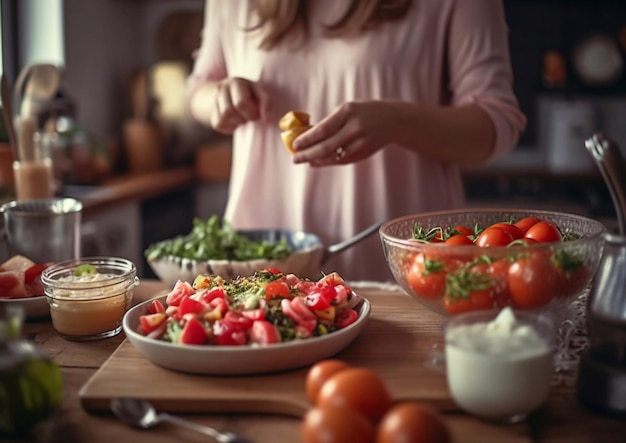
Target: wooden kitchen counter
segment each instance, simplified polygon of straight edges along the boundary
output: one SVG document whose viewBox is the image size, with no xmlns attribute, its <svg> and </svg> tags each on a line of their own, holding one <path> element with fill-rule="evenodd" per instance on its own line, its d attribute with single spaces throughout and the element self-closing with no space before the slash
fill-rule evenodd
<svg viewBox="0 0 626 443">
<path fill-rule="evenodd" d="M 48 319 L 26 323 L 24 333 L 53 357 L 62 368 L 65 381 L 65 397 L 62 410 L 37 441 L 70 443 L 75 442 L 104 443 L 134 441 L 169 442 L 173 441 L 198 442 L 210 440 L 190 431 L 166 425 L 145 431 L 131 429 L 117 420 L 110 413 L 88 412 L 82 408 L 79 392 L 96 374 L 99 369 L 114 358 L 116 349 L 130 346 L 122 333 L 116 337 L 99 341 L 80 343 L 63 340 L 54 331 Z M 581 406 L 575 399 L 575 374 L 566 373 L 554 384 L 548 402 L 527 421 L 510 426 L 499 426 L 483 422 L 452 407 L 440 407 L 457 443 L 558 442 L 576 443 L 589 442 L 621 442 L 626 434 L 626 422 L 592 414 Z M 374 354 L 370 357 L 373 368 L 394 370 L 399 363 L 432 349 L 433 343 L 441 339 L 442 318 L 423 308 L 400 291 L 368 286 L 358 289 L 359 293 L 369 299 L 372 305 L 372 314 L 359 339 L 337 356 L 350 362 L 357 355 L 372 347 Z M 237 433 L 257 443 L 298 443 L 300 419 L 293 417 L 265 414 L 230 414 L 188 413 L 187 419 Z M 431 384 L 423 389 L 427 392 L 433 391 L 433 397 L 446 393 L 445 376 L 440 372 L 418 364 L 414 384 Z M 166 288 L 160 282 L 144 279 L 136 291 L 135 303 L 163 293 Z M 411 349 L 406 356 L 393 343 L 383 344 L 390 332 L 407 334 Z M 305 369 L 278 374 L 283 377 L 304 377 Z M 202 376 L 191 376 L 189 383 L 202 383 Z M 167 380 L 160 380 L 158 387 L 167 386 Z M 166 370 L 163 377 L 169 376 Z"/>
</svg>

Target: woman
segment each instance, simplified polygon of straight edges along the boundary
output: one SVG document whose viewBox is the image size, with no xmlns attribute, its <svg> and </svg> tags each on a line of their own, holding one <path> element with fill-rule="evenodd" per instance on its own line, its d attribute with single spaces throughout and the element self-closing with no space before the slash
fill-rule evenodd
<svg viewBox="0 0 626 443">
<path fill-rule="evenodd" d="M 464 206 L 461 167 L 481 165 L 512 150 L 526 123 L 512 90 L 512 77 L 502 0 L 266 0 L 206 1 L 204 37 L 188 84 L 190 111 L 196 120 L 233 136 L 233 164 L 225 218 L 239 229 L 266 228 L 300 229 L 318 234 L 326 245 L 347 239 L 373 223 L 412 213 L 458 208 Z M 391 281 L 379 237 L 375 235 L 325 263 L 324 272 L 336 271 L 349 280 Z M 282 145 L 278 119 L 292 109 L 309 113 L 314 127 L 296 139 L 292 157 Z"/>
</svg>

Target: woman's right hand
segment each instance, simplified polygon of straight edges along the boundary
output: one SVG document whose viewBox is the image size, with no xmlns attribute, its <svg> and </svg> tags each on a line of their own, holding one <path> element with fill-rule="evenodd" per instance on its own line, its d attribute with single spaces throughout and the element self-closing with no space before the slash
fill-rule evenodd
<svg viewBox="0 0 626 443">
<path fill-rule="evenodd" d="M 259 119 L 267 122 L 270 121 L 270 105 L 269 94 L 262 85 L 243 78 L 234 77 L 225 79 L 216 84 L 212 96 L 212 104 L 209 111 L 209 123 L 216 130 L 225 134 L 232 134 L 239 125 Z"/>
</svg>

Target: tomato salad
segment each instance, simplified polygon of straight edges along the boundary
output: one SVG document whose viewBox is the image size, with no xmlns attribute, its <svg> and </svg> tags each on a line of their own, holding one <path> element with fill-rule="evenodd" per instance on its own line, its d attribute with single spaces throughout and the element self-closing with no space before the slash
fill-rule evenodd
<svg viewBox="0 0 626 443">
<path fill-rule="evenodd" d="M 526 217 L 515 221 L 504 221 L 482 228 L 478 226 L 460 226 L 425 228 L 418 223 L 413 228 L 413 240 L 430 244 L 441 244 L 442 248 L 432 247 L 410 255 L 405 263 L 407 283 L 415 294 L 428 301 L 442 303 L 446 312 L 451 315 L 479 309 L 497 309 L 508 305 L 521 309 L 541 308 L 557 298 L 567 298 L 581 292 L 591 279 L 591 271 L 586 264 L 586 251 L 582 248 L 507 248 L 507 253 L 492 254 L 493 247 L 508 247 L 565 242 L 582 238 L 577 233 L 563 231 L 554 223 L 534 217 Z M 480 246 L 469 249 L 467 254 L 445 251 L 447 246 Z M 464 251 L 461 247 L 454 251 Z"/>
<path fill-rule="evenodd" d="M 355 308 L 359 298 L 336 272 L 326 275 L 317 282 L 300 278 L 293 274 L 284 274 L 274 269 L 264 269 L 249 277 L 241 277 L 228 281 L 219 276 L 199 275 L 192 284 L 179 280 L 167 296 L 164 304 L 156 298 L 149 306 L 149 312 L 141 316 L 138 331 L 145 336 L 178 344 L 195 345 L 264 345 L 324 335 L 348 326 L 357 320 L 359 314 Z"/>
</svg>

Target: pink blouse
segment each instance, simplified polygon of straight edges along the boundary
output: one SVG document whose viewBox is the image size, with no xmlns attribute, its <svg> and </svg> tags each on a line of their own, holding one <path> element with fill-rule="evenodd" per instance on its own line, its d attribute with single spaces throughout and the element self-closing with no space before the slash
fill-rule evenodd
<svg viewBox="0 0 626 443">
<path fill-rule="evenodd" d="M 286 41 L 269 51 L 258 50 L 260 35 L 243 32 L 249 10 L 246 0 L 207 0 L 202 44 L 189 82 L 189 93 L 204 80 L 240 77 L 262 82 L 271 93 L 274 123 L 269 125 L 256 121 L 239 126 L 234 134 L 233 163 L 225 218 L 239 229 L 277 228 L 301 230 L 317 234 L 326 246 L 345 240 L 372 224 L 408 214 L 463 207 L 464 197 L 460 168 L 456 165 L 422 157 L 399 146 L 386 147 L 367 159 L 354 164 L 318 168 L 293 164 L 291 156 L 281 142 L 278 119 L 291 109 L 309 112 L 313 123 L 322 119 L 343 102 L 365 99 L 397 99 L 427 105 L 449 104 L 453 106 L 475 103 L 484 109 L 492 119 L 497 135 L 493 158 L 506 154 L 514 148 L 525 121 L 512 90 L 512 78 L 507 39 L 507 29 L 501 0 L 415 0 L 405 20 L 385 24 L 356 38 L 332 39 L 322 37 L 319 24 L 331 22 L 340 15 L 347 2 L 339 0 L 315 0 L 309 2 L 311 23 L 308 41 L 303 48 L 294 51 Z M 376 234 L 356 246 L 334 256 L 323 265 L 323 273 L 336 271 L 349 280 L 393 281 L 384 258 L 380 237 Z"/>
</svg>

